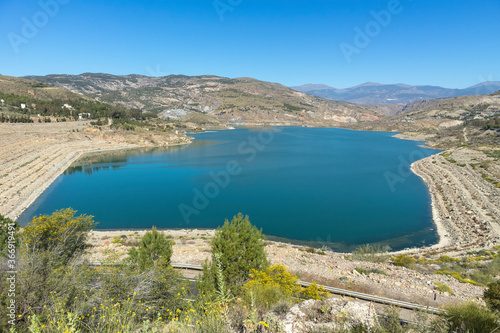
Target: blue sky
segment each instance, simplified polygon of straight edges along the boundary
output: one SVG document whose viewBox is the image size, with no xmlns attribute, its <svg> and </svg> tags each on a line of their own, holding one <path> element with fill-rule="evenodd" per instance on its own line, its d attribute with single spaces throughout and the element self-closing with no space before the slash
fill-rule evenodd
<svg viewBox="0 0 500 333">
<path fill-rule="evenodd" d="M 231 77 L 247 76 L 291 86 L 308 83 L 322 83 L 341 88 L 355 85 L 368 81 L 387 83 L 428 84 L 462 89 L 486 80 L 500 81 L 500 1 L 414 0 L 367 1 L 361 0 L 279 0 L 273 1 L 251 0 L 51 0 L 1 0 L 0 5 L 0 74 L 17 76 L 62 73 L 104 72 L 114 74 L 139 74 L 155 76 L 173 74 L 199 75 L 210 74 Z M 390 14 L 377 21 L 372 12 Z"/>
</svg>

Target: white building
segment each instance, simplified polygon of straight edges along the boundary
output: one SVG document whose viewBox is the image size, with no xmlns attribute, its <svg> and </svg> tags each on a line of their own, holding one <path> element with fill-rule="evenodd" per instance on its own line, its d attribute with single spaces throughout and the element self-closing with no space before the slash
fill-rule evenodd
<svg viewBox="0 0 500 333">
<path fill-rule="evenodd" d="M 79 113 L 79 119 L 88 119 L 92 116 L 91 115 L 90 113 Z"/>
<path fill-rule="evenodd" d="M 26 108 L 26 104 L 25 103 L 21 103 L 21 108 L 24 109 Z"/>
</svg>

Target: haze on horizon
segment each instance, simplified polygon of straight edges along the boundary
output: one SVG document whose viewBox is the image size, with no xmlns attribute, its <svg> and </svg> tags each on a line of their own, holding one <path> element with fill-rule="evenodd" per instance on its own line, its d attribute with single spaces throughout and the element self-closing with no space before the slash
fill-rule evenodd
<svg viewBox="0 0 500 333">
<path fill-rule="evenodd" d="M 466 88 L 485 81 L 500 81 L 500 46 L 495 33 L 500 31 L 500 1 L 486 0 L 479 3 L 446 0 L 435 2 L 428 0 L 325 1 L 285 0 L 268 1 L 258 0 L 187 0 L 138 2 L 130 0 L 92 0 L 81 2 L 66 0 L 17 1 L 7 0 L 0 3 L 0 47 L 1 74 L 16 76 L 100 72 L 120 75 L 135 74 L 158 76 L 173 74 L 197 75 L 208 74 L 231 77 L 249 77 L 294 86 L 310 83 L 342 88 L 358 85 L 368 81 L 387 84 L 434 85 L 450 88 Z"/>
</svg>

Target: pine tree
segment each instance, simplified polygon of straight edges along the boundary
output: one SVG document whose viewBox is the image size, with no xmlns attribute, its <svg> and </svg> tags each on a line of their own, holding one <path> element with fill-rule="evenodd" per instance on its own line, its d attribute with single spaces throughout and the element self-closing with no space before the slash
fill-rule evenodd
<svg viewBox="0 0 500 333">
<path fill-rule="evenodd" d="M 226 219 L 224 225 L 217 230 L 211 242 L 211 249 L 213 254 L 211 271 L 212 279 L 215 283 L 215 264 L 218 263 L 224 277 L 227 287 L 238 290 L 249 278 L 251 269 L 260 270 L 264 269 L 269 266 L 266 256 L 265 249 L 265 241 L 261 231 L 251 224 L 248 216 L 244 216 L 240 213 L 230 222 Z M 215 257 L 216 253 L 218 257 Z"/>
<path fill-rule="evenodd" d="M 163 265 L 165 267 L 169 266 L 172 254 L 172 242 L 166 238 L 164 234 L 158 232 L 154 226 L 151 231 L 147 232 L 142 238 L 139 244 L 138 248 L 134 247 L 129 251 L 129 255 L 133 263 L 137 264 L 142 271 L 157 264 Z"/>
</svg>

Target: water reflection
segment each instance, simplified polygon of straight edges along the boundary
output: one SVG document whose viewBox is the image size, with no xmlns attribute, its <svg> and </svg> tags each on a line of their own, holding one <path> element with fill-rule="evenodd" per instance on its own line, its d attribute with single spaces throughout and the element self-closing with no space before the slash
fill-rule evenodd
<svg viewBox="0 0 500 333">
<path fill-rule="evenodd" d="M 189 145 L 182 145 L 166 147 L 155 147 L 135 148 L 112 151 L 95 152 L 86 154 L 70 165 L 63 173 L 63 175 L 70 175 L 78 173 L 83 173 L 90 175 L 99 171 L 104 170 L 113 169 L 113 170 L 121 168 L 129 164 L 131 160 L 136 160 L 137 156 L 140 156 L 158 154 L 168 152 L 172 153 L 177 151 L 215 144 L 217 142 L 210 140 L 198 140 L 200 141 L 195 141 Z"/>
</svg>

